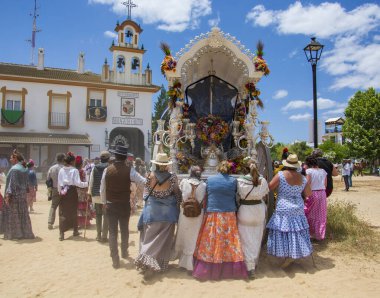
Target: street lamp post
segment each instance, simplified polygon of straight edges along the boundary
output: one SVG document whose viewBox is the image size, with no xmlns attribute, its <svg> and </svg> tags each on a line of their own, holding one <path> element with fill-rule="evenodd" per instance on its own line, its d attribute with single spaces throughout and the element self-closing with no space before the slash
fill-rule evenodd
<svg viewBox="0 0 380 298">
<path fill-rule="evenodd" d="M 312 68 L 313 80 L 313 109 L 314 119 L 313 124 L 314 144 L 314 148 L 318 148 L 318 131 L 317 108 L 317 94 L 316 73 L 316 69 L 317 63 L 320 59 L 324 46 L 325 45 L 321 45 L 318 41 L 317 42 L 315 37 L 312 37 L 310 42 L 304 49 L 305 54 L 307 59 L 311 64 Z"/>
</svg>

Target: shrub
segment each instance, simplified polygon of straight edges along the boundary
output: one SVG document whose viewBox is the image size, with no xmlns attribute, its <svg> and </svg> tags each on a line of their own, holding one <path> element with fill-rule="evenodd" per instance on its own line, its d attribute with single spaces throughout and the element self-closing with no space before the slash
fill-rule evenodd
<svg viewBox="0 0 380 298">
<path fill-rule="evenodd" d="M 359 251 L 366 255 L 377 255 L 380 251 L 380 238 L 379 233 L 375 232 L 367 222 L 358 218 L 355 212 L 356 208 L 355 204 L 343 202 L 335 202 L 328 205 L 327 218 L 326 238 L 328 242 L 330 242 L 339 247 L 337 248 L 352 251 Z"/>
</svg>

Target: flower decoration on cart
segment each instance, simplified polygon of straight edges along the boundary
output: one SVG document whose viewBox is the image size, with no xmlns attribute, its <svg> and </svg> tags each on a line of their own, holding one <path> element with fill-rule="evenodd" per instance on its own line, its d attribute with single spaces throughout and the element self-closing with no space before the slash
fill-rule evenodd
<svg viewBox="0 0 380 298">
<path fill-rule="evenodd" d="M 263 57 L 264 53 L 263 51 L 264 45 L 260 40 L 257 44 L 256 56 L 255 56 L 253 60 L 255 65 L 256 70 L 259 71 L 264 72 L 262 73 L 266 76 L 269 75 L 270 71 L 267 64 L 266 60 Z"/>
<path fill-rule="evenodd" d="M 179 172 L 182 173 L 187 174 L 191 166 L 200 164 L 199 163 L 196 159 L 181 151 L 179 151 L 178 153 L 177 151 L 176 157 L 178 165 Z"/>
<path fill-rule="evenodd" d="M 229 173 L 232 174 L 246 174 L 248 173 L 247 168 L 246 156 L 242 155 L 232 159 L 229 159 L 228 162 Z"/>
<path fill-rule="evenodd" d="M 167 90 L 167 94 L 170 99 L 169 104 L 169 108 L 172 109 L 176 107 L 177 106 L 182 107 L 183 105 L 183 97 L 184 99 L 183 93 L 181 87 L 182 87 L 181 83 L 177 80 L 175 80 L 172 86 L 170 86 L 168 92 Z"/>
<path fill-rule="evenodd" d="M 196 132 L 197 138 L 205 144 L 215 144 L 219 145 L 229 133 L 229 129 L 228 124 L 219 117 L 214 115 L 209 115 L 199 119 L 196 125 Z"/>
<path fill-rule="evenodd" d="M 248 99 L 251 100 L 257 100 L 257 106 L 258 106 L 263 109 L 264 107 L 264 105 L 262 101 L 259 96 L 260 96 L 261 93 L 259 89 L 257 88 L 255 83 L 253 82 L 247 82 L 245 85 L 245 89 L 248 95 Z M 248 108 L 248 105 L 249 101 L 246 101 L 246 108 Z"/>
<path fill-rule="evenodd" d="M 190 108 L 189 104 L 185 102 L 182 107 L 183 111 L 183 119 L 189 119 L 189 108 Z"/>
<path fill-rule="evenodd" d="M 174 58 L 171 53 L 170 46 L 166 43 L 162 42 L 160 46 L 161 50 L 164 52 L 165 56 L 165 57 L 161 64 L 161 71 L 163 75 L 165 75 L 165 71 L 176 71 L 177 62 Z"/>
</svg>

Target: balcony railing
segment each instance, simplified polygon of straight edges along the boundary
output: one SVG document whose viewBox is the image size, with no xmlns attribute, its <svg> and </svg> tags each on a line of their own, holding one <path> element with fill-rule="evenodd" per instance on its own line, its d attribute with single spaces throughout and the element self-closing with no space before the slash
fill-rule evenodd
<svg viewBox="0 0 380 298">
<path fill-rule="evenodd" d="M 341 133 L 342 131 L 342 127 L 332 127 L 328 128 L 325 128 L 325 133 Z"/>
<path fill-rule="evenodd" d="M 86 117 L 87 121 L 106 121 L 107 117 L 107 107 L 105 106 L 87 106 L 87 110 Z"/>
<path fill-rule="evenodd" d="M 49 112 L 49 116 L 48 123 L 49 128 L 60 129 L 68 129 L 69 127 L 69 121 L 70 113 L 63 113 L 53 112 Z"/>
<path fill-rule="evenodd" d="M 24 118 L 25 112 L 26 111 L 1 109 L 1 124 L 2 126 L 11 127 L 23 127 L 24 125 Z"/>
</svg>

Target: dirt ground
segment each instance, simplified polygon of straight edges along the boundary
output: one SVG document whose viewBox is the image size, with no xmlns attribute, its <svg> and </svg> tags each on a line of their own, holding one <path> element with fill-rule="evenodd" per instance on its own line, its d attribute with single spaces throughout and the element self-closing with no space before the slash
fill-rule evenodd
<svg viewBox="0 0 380 298">
<path fill-rule="evenodd" d="M 41 183 L 38 193 L 38 198 L 31 216 L 34 233 L 38 237 L 34 240 L 6 241 L 0 238 L 0 266 L 1 270 L 0 297 L 160 297 L 272 297 L 276 296 L 285 297 L 379 297 L 380 293 L 379 275 L 380 271 L 380 257 L 368 258 L 360 254 L 350 255 L 315 246 L 314 258 L 316 266 L 314 266 L 311 258 L 296 261 L 285 270 L 280 269 L 278 259 L 267 256 L 263 247 L 256 279 L 248 281 L 230 280 L 215 282 L 199 282 L 177 267 L 176 262 L 172 263 L 168 272 L 159 275 L 146 283 L 132 263 L 138 251 L 137 215 L 131 216 L 130 229 L 130 258 L 123 260 L 121 268 L 117 270 L 113 269 L 108 246 L 95 241 L 96 232 L 94 223 L 87 231 L 85 239 L 84 236 L 73 238 L 68 231 L 65 241 L 59 242 L 58 221 L 53 230 L 47 230 L 47 221 L 50 204 L 47 200 L 46 187 Z M 338 200 L 353 202 L 357 205 L 358 216 L 366 219 L 377 231 L 380 227 L 380 177 L 353 177 L 353 188 L 348 192 L 344 192 L 344 184 L 337 176 L 330 202 Z"/>
</svg>

